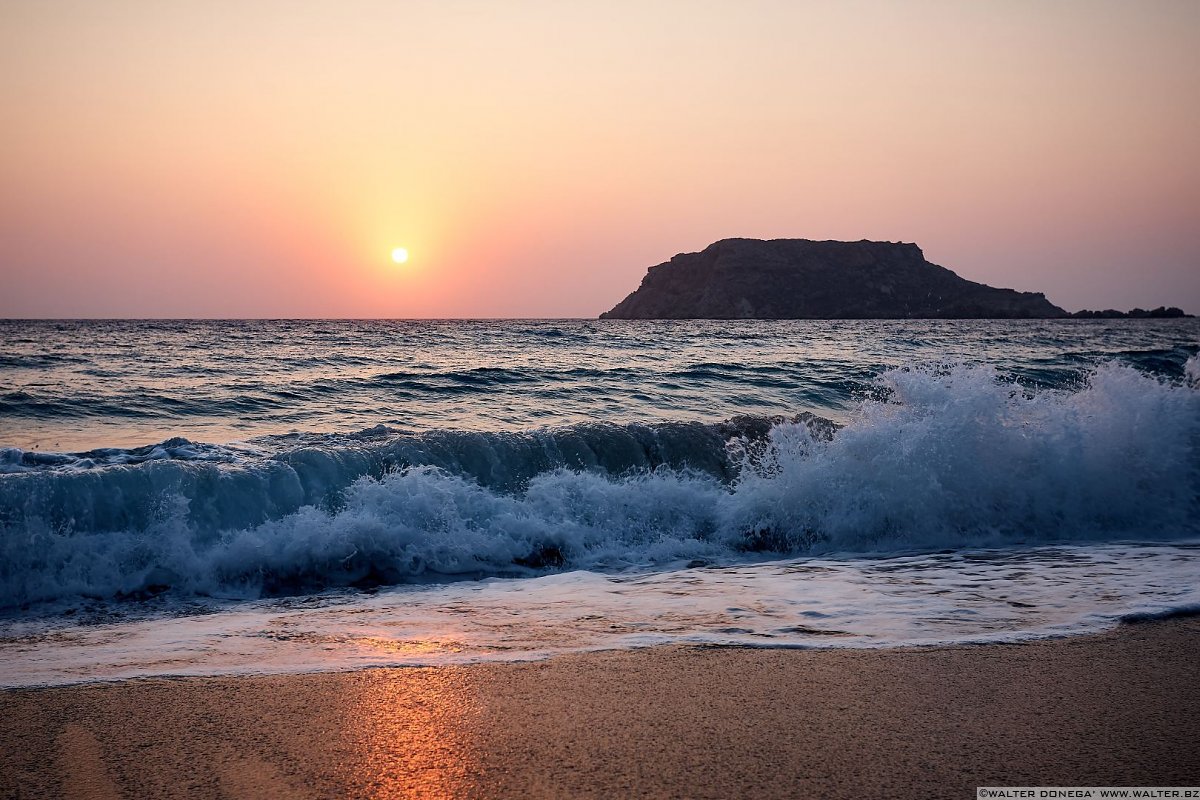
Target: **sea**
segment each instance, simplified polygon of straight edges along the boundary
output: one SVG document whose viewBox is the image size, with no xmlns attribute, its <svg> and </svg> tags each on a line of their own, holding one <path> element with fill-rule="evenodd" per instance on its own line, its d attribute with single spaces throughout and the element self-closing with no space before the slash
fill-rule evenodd
<svg viewBox="0 0 1200 800">
<path fill-rule="evenodd" d="M 1077 635 L 1200 610 L 1200 320 L 710 321 L 528 320 L 438 321 L 0 321 L 0 687 L 44 686 L 158 676 L 234 675 L 542 659 L 568 653 L 668 645 L 782 648 L 855 648 L 984 643 Z"/>
</svg>

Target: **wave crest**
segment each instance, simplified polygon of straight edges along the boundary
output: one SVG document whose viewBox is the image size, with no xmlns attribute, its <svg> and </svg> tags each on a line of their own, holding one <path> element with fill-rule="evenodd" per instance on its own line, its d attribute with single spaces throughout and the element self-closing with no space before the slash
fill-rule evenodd
<svg viewBox="0 0 1200 800">
<path fill-rule="evenodd" d="M 876 396 L 861 403 L 841 430 L 814 417 L 785 421 L 748 418 L 718 424 L 598 425 L 522 434 L 441 433 L 341 441 L 338 447 L 304 446 L 246 464 L 171 458 L 81 470 L 50 468 L 3 476 L 0 485 L 0 604 L 8 606 L 83 596 L 109 597 L 171 589 L 179 593 L 249 596 L 460 575 L 515 574 L 558 568 L 614 569 L 696 559 L 745 558 L 749 552 L 883 551 L 1075 540 L 1166 539 L 1200 532 L 1200 391 L 1183 381 L 1156 380 L 1128 367 L 1107 364 L 1075 392 L 1025 390 L 985 367 L 955 366 L 893 370 L 878 378 Z"/>
</svg>

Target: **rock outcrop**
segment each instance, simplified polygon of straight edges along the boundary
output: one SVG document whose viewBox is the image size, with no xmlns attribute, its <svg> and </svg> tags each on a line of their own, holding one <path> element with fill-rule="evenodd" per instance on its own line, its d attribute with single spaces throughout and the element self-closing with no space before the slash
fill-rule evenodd
<svg viewBox="0 0 1200 800">
<path fill-rule="evenodd" d="M 1072 318 L 1093 319 L 1109 319 L 1142 318 L 1157 319 L 1190 317 L 1194 315 L 1184 313 L 1181 308 L 1161 306 L 1151 310 L 1136 308 L 1126 312 L 1113 309 L 1099 310 L 1091 310 L 1085 309 L 1070 314 Z"/>
<path fill-rule="evenodd" d="M 864 241 L 852 242 L 781 239 L 772 240 L 728 239 L 714 243 L 701 252 L 676 255 L 668 262 L 650 268 L 640 287 L 600 318 L 613 319 L 771 319 L 958 318 L 1057 318 L 1068 314 L 1047 300 L 1043 294 L 995 288 L 963 279 L 950 270 L 928 262 L 915 244 Z"/>
</svg>

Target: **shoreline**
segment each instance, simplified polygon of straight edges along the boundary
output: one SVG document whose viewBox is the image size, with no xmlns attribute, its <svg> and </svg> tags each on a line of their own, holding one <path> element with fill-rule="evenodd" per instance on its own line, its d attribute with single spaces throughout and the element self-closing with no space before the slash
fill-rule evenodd
<svg viewBox="0 0 1200 800">
<path fill-rule="evenodd" d="M 1183 786 L 1200 784 L 1200 759 L 1194 752 L 1194 734 L 1200 727 L 1200 617 L 1129 623 L 1107 633 L 1015 643 L 886 649 L 804 650 L 680 646 L 559 656 L 543 661 L 237 677 L 154 679 L 0 691 L 0 797 L 535 797 L 590 796 L 719 797 L 967 797 L 979 786 Z"/>
</svg>

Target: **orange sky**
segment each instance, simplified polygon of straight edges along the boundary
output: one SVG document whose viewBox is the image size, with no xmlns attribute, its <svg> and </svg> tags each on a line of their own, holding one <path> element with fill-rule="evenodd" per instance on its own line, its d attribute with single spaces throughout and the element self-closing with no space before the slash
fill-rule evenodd
<svg viewBox="0 0 1200 800">
<path fill-rule="evenodd" d="M 130 316 L 529 317 L 594 316 L 635 289 L 646 267 L 728 236 L 903 240 L 921 243 L 929 259 L 973 280 L 1045 293 L 1066 308 L 1175 304 L 1200 314 L 1200 2 L 703 2 L 257 2 L 11 2 L 0 9 L 0 316 Z M 388 256 L 397 245 L 410 249 L 410 263 L 396 267 Z"/>
</svg>

